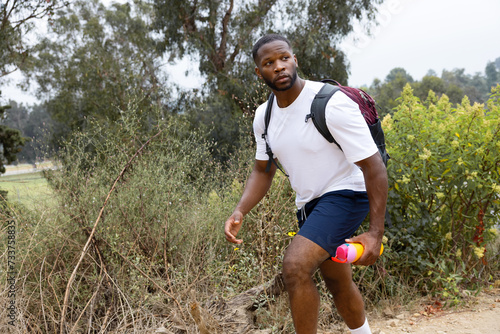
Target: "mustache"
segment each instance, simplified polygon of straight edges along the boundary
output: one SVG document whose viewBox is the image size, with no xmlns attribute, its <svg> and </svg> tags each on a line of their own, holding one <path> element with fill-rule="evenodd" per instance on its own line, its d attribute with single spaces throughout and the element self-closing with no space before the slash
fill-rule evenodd
<svg viewBox="0 0 500 334">
<path fill-rule="evenodd" d="M 276 77 L 273 81 L 275 82 L 281 79 L 286 78 L 291 78 L 292 76 L 288 74 L 280 74 L 280 75 Z"/>
</svg>

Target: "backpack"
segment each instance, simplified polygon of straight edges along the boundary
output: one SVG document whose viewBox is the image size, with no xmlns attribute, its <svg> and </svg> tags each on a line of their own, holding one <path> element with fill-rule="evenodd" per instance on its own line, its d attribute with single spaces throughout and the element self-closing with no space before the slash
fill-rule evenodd
<svg viewBox="0 0 500 334">
<path fill-rule="evenodd" d="M 364 118 L 370 130 L 372 136 L 384 163 L 387 167 L 387 162 L 390 158 L 385 147 L 385 139 L 380 120 L 375 107 L 375 102 L 372 97 L 361 89 L 350 87 L 340 85 L 337 81 L 327 79 L 321 81 L 325 83 L 312 102 L 310 114 L 306 115 L 305 122 L 311 119 L 317 129 L 323 136 L 327 140 L 331 143 L 334 143 L 342 150 L 339 144 L 333 137 L 329 131 L 326 122 L 325 111 L 327 103 L 334 93 L 340 90 L 357 103 Z M 266 169 L 267 173 L 270 169 L 273 162 L 284 174 L 288 176 L 274 160 L 272 151 L 267 141 L 267 132 L 270 120 L 274 96 L 272 92 L 268 100 L 267 108 L 265 112 L 265 129 L 262 137 L 265 141 L 266 145 L 266 154 L 270 157 Z"/>
</svg>

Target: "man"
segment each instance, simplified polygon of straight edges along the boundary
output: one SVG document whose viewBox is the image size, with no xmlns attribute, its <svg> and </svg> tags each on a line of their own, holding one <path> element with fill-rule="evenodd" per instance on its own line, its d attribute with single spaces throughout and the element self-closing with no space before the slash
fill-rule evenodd
<svg viewBox="0 0 500 334">
<path fill-rule="evenodd" d="M 292 187 L 295 191 L 300 230 L 287 248 L 283 262 L 283 277 L 289 297 L 292 316 L 297 334 L 316 333 L 319 309 L 319 294 L 312 278 L 318 267 L 326 284 L 332 294 L 338 311 L 352 332 L 358 334 L 371 333 L 364 311 L 364 303 L 357 287 L 353 282 L 350 264 L 337 263 L 331 260 L 337 247 L 346 241 L 361 243 L 366 249 L 356 265 L 371 265 L 378 259 L 384 228 L 384 219 L 387 196 L 387 176 L 385 166 L 357 105 L 340 91 L 334 94 L 326 107 L 326 120 L 330 131 L 343 150 L 324 139 L 311 121 L 304 122 L 314 97 L 323 84 L 302 79 L 297 74 L 298 62 L 287 39 L 279 35 L 271 34 L 263 37 L 254 45 L 253 53 L 256 75 L 267 84 L 275 95 L 267 139 L 275 155 L 289 176 Z M 264 131 L 264 116 L 267 102 L 257 109 L 254 121 L 254 131 L 257 143 L 256 161 L 241 198 L 234 211 L 225 223 L 225 233 L 227 241 L 238 244 L 243 241 L 236 238 L 244 217 L 264 196 L 269 189 L 276 170 L 275 165 L 266 173 L 267 160 L 265 139 L 261 138 Z M 349 240 L 369 212 L 370 224 L 368 231 Z"/>
</svg>

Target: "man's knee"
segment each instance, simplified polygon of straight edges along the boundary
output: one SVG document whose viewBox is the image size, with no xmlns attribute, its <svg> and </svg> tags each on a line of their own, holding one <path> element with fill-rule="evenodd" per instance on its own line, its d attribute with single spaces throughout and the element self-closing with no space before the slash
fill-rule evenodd
<svg viewBox="0 0 500 334">
<path fill-rule="evenodd" d="M 301 259 L 289 256 L 285 256 L 283 263 L 283 277 L 285 285 L 287 289 L 296 285 L 299 285 L 304 282 L 311 279 L 312 273 L 312 269 L 308 267 L 306 263 Z"/>
<path fill-rule="evenodd" d="M 283 276 L 285 284 L 288 288 L 305 283 L 310 282 L 312 276 L 317 269 L 325 260 L 329 256 L 328 253 L 315 243 L 299 235 L 294 238 L 294 239 L 286 251 L 283 262 Z"/>
</svg>

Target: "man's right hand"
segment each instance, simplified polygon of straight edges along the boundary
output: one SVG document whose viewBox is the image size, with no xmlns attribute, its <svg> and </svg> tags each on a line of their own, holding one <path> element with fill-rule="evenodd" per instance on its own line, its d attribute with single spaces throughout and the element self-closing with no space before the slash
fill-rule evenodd
<svg viewBox="0 0 500 334">
<path fill-rule="evenodd" d="M 244 241 L 240 239 L 236 239 L 236 236 L 240 229 L 243 219 L 244 214 L 247 214 L 265 195 L 269 189 L 272 183 L 272 180 L 276 171 L 276 167 L 273 163 L 269 172 L 266 172 L 267 160 L 256 160 L 253 170 L 248 179 L 241 198 L 233 213 L 225 223 L 225 237 L 230 243 L 240 244 Z"/>
<path fill-rule="evenodd" d="M 225 232 L 226 240 L 232 243 L 239 244 L 240 244 L 244 241 L 240 239 L 236 239 L 236 236 L 240 229 L 243 218 L 243 214 L 239 211 L 235 211 L 229 218 L 225 223 Z"/>
</svg>

